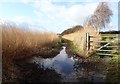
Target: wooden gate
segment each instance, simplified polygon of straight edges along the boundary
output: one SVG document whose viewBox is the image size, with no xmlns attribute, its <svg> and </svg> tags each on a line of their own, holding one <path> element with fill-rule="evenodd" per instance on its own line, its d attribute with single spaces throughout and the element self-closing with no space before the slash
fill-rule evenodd
<svg viewBox="0 0 120 84">
<path fill-rule="evenodd" d="M 93 50 L 97 52 L 95 53 L 101 56 L 120 56 L 120 41 L 119 43 L 120 37 L 119 39 L 118 34 L 113 34 L 115 35 L 111 34 L 102 34 L 100 37 L 92 36 L 88 33 L 86 33 L 86 49 L 89 50 L 90 50 L 92 46 L 91 43 L 92 42 L 94 42 L 90 40 L 92 39 L 90 38 L 101 38 L 101 40 L 99 41 L 94 41 L 99 43 L 101 44 L 98 46 L 97 45 L 97 49 Z"/>
</svg>

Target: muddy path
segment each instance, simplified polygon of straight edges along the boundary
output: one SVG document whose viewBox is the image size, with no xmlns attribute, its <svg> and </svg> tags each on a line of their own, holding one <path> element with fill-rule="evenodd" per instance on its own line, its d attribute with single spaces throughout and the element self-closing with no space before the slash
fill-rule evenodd
<svg viewBox="0 0 120 84">
<path fill-rule="evenodd" d="M 105 74 L 103 70 L 100 69 L 104 68 L 105 70 L 105 67 L 99 67 L 102 65 L 98 62 L 95 62 L 86 60 L 81 58 L 74 55 L 68 55 L 66 52 L 66 47 L 64 46 L 62 46 L 62 50 L 59 53 L 59 54 L 52 58 L 43 58 L 39 56 L 35 56 L 28 59 L 23 60 L 15 61 L 15 64 L 16 70 L 19 70 L 15 73 L 17 73 L 16 79 L 15 79 L 18 84 L 22 82 L 23 83 L 29 83 L 44 82 L 60 82 L 58 83 L 65 82 L 104 82 Z"/>
</svg>

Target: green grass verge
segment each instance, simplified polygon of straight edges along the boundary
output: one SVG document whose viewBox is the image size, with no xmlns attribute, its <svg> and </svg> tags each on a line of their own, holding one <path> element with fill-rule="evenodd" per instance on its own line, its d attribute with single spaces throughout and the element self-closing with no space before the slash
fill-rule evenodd
<svg viewBox="0 0 120 84">
<path fill-rule="evenodd" d="M 108 67 L 106 76 L 105 80 L 106 84 L 119 84 L 120 82 L 120 57 L 119 56 L 115 56 L 111 58 L 110 57 L 110 62 L 109 67 Z"/>
</svg>

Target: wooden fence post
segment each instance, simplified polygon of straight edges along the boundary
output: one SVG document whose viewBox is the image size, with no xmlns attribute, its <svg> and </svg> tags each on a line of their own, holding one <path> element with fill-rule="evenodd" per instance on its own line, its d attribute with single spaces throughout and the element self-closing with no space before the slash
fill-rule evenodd
<svg viewBox="0 0 120 84">
<path fill-rule="evenodd" d="M 90 37 L 89 33 L 86 33 L 86 49 L 89 50 L 90 48 Z"/>
</svg>

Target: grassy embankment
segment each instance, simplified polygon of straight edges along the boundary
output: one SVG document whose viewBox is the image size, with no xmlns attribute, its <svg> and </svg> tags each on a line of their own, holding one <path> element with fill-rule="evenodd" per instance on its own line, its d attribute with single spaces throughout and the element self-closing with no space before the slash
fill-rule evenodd
<svg viewBox="0 0 120 84">
<path fill-rule="evenodd" d="M 109 60 L 109 65 L 107 69 L 107 72 L 105 80 L 107 84 L 119 84 L 120 82 L 120 52 L 116 52 L 112 51 L 114 52 L 100 52 L 103 53 L 113 54 L 114 55 L 108 58 Z M 110 47 L 112 48 L 106 47 L 102 49 L 115 50 L 120 51 L 120 39 L 118 36 L 118 39 L 114 42 L 109 45 L 110 46 L 119 46 L 117 47 Z M 120 34 L 102 34 L 102 36 L 115 36 Z M 115 39 L 111 37 L 109 38 L 104 38 L 101 40 L 106 41 L 113 40 Z M 103 45 L 102 43 L 101 45 Z"/>
<path fill-rule="evenodd" d="M 10 80 L 14 79 L 14 73 L 16 72 L 13 67 L 14 63 L 13 65 L 13 60 L 16 59 L 23 59 L 34 56 L 38 56 L 47 57 L 45 56 L 49 57 L 51 54 L 52 56 L 59 53 L 58 47 L 58 43 L 59 39 L 58 35 L 55 34 L 50 32 L 40 32 L 24 31 L 19 28 L 20 27 L 9 25 L 10 26 L 6 25 L 8 26 L 4 25 L 2 25 L 1 24 L 0 29 L 2 29 L 2 56 L 3 60 L 1 61 L 3 61 L 2 66 L 3 64 L 3 81 Z"/>
<path fill-rule="evenodd" d="M 107 72 L 105 80 L 106 84 L 119 84 L 120 82 L 120 57 L 119 56 L 115 56 L 108 59 L 110 60 L 109 65 L 107 69 Z"/>
<path fill-rule="evenodd" d="M 116 84 L 120 83 L 120 59 L 119 55 L 120 56 L 120 52 L 107 52 L 101 51 L 103 52 L 94 52 L 91 57 L 90 57 L 86 60 L 90 60 L 90 62 L 99 62 L 101 65 L 99 69 L 102 70 L 103 74 L 105 71 L 106 76 L 105 79 L 105 83 L 109 84 L 113 83 L 111 84 Z M 72 50 L 72 53 L 79 55 L 80 55 L 80 56 L 85 54 L 86 53 L 85 48 L 85 43 L 84 45 L 85 41 L 85 35 L 86 31 L 83 30 L 83 31 L 76 32 L 71 34 L 65 35 L 63 37 L 64 39 L 62 40 L 67 39 L 66 43 L 67 41 L 69 44 L 69 46 L 68 46 L 70 50 L 70 53 Z M 120 37 L 119 39 L 112 43 L 111 42 L 109 46 L 119 46 L 119 47 L 115 48 L 108 47 L 102 48 L 105 50 L 116 50 L 120 51 L 119 49 L 120 46 Z M 100 58 L 100 56 L 99 56 L 95 53 L 99 53 L 104 54 L 102 53 L 109 54 L 117 55 L 119 56 L 111 56 L 108 58 L 107 59 L 109 60 L 107 64 L 106 63 L 106 58 Z M 100 41 L 110 41 L 115 39 L 111 37 L 107 38 L 105 37 L 100 39 L 102 40 Z M 116 34 L 100 34 L 103 36 L 116 36 Z M 105 44 L 106 43 L 102 43 L 98 45 L 95 47 L 98 47 L 100 45 L 102 45 L 101 46 Z M 74 40 L 78 38 L 79 39 L 78 41 Z M 78 44 L 75 45 L 76 41 Z M 97 40 L 95 39 L 94 39 L 95 41 Z M 95 35 L 94 33 L 93 35 Z"/>
<path fill-rule="evenodd" d="M 94 38 L 92 39 L 93 43 L 92 42 L 92 47 L 88 52 L 86 49 L 86 33 L 88 33 L 93 36 L 99 36 L 97 37 L 101 36 L 92 28 L 86 28 L 84 29 L 80 29 L 82 30 L 69 34 L 63 35 L 62 38 L 70 41 L 70 45 L 68 46 L 71 51 L 72 52 L 80 56 L 85 58 L 91 55 L 90 54 L 89 52 L 93 52 L 93 49 L 97 49 L 96 48 L 98 44 L 97 42 L 94 42 L 100 40 L 99 38 Z"/>
<path fill-rule="evenodd" d="M 90 56 L 90 60 L 94 60 L 98 61 L 104 65 L 101 66 L 104 66 L 106 64 L 108 65 L 103 68 L 107 67 L 105 68 L 107 69 L 103 69 L 103 70 L 105 73 L 106 74 L 105 81 L 106 84 L 119 84 L 120 82 L 120 52 L 110 51 L 112 52 L 107 51 L 109 52 L 103 51 L 99 51 L 95 52 L 92 56 L 91 58 Z M 120 42 L 120 38 L 119 38 L 114 42 L 109 44 L 108 46 L 119 46 L 119 47 L 105 47 L 101 49 L 105 50 L 115 50 L 120 51 Z M 107 59 L 108 60 L 110 60 L 106 63 L 106 60 L 105 59 L 107 58 L 104 58 L 105 56 L 100 56 L 103 57 L 103 58 L 100 58 L 100 57 L 97 53 L 106 54 L 114 54 L 108 58 Z M 116 38 L 111 37 L 107 38 L 109 37 L 103 37 L 102 40 L 103 41 L 111 41 L 115 39 Z M 102 36 L 115 36 L 119 34 L 117 34 L 101 34 Z M 102 43 L 100 45 L 102 46 L 107 43 Z"/>
</svg>

